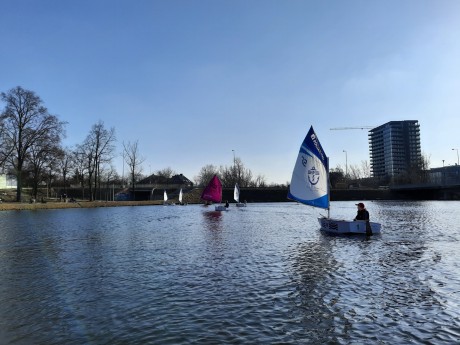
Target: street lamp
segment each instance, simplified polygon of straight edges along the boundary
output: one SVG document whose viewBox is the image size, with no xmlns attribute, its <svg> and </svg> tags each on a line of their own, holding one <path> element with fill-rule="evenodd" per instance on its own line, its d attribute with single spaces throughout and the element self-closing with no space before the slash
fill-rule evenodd
<svg viewBox="0 0 460 345">
<path fill-rule="evenodd" d="M 454 148 L 451 150 L 456 150 L 457 152 L 457 165 L 460 165 L 459 154 L 459 149 L 458 148 Z"/>
<path fill-rule="evenodd" d="M 125 153 L 123 150 L 123 160 L 122 175 L 122 188 L 124 188 L 124 174 L 125 158 Z"/>
<path fill-rule="evenodd" d="M 233 155 L 233 173 L 235 180 L 236 178 L 236 170 L 235 155 L 235 150 L 232 149 Z"/>
<path fill-rule="evenodd" d="M 345 153 L 346 161 L 346 172 L 345 176 L 346 178 L 348 174 L 348 170 L 347 165 L 348 167 L 347 162 L 347 151 L 345 150 L 342 151 Z"/>
<path fill-rule="evenodd" d="M 443 168 L 444 166 L 444 160 L 445 162 L 444 158 L 442 161 L 443 163 Z"/>
</svg>

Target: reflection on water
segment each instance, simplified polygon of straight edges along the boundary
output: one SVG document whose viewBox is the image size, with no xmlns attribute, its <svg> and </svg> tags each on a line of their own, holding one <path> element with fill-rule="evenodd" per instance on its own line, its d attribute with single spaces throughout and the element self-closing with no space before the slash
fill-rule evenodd
<svg viewBox="0 0 460 345">
<path fill-rule="evenodd" d="M 202 213 L 203 215 L 205 226 L 208 229 L 212 231 L 217 231 L 221 230 L 222 224 L 221 222 L 222 218 L 222 212 L 220 211 L 203 211 Z"/>
<path fill-rule="evenodd" d="M 312 343 L 320 343 L 337 342 L 337 335 L 333 332 L 334 326 L 334 320 L 337 316 L 330 309 L 330 305 L 335 302 L 327 300 L 329 286 L 334 285 L 334 272 L 338 269 L 336 260 L 330 254 L 331 249 L 328 242 L 322 240 L 318 242 L 306 242 L 295 245 L 287 258 L 291 265 L 288 269 L 290 273 L 292 284 L 290 295 L 290 299 L 293 303 L 291 311 L 292 318 L 300 325 L 295 338 L 300 342 L 306 338 Z"/>
<path fill-rule="evenodd" d="M 227 212 L 216 212 L 199 206 L 175 207 L 122 207 L 105 209 L 2 212 L 0 227 L 0 336 L 1 344 L 115 344 L 138 343 L 184 344 L 261 343 L 304 344 L 335 343 L 341 344 L 398 343 L 454 344 L 460 339 L 459 221 L 458 202 L 366 202 L 372 219 L 383 224 L 382 235 L 370 238 L 330 236 L 318 232 L 317 210 L 292 203 L 278 204 L 252 204 L 243 210 L 232 208 Z M 333 217 L 351 219 L 356 211 L 353 201 L 332 203 Z"/>
</svg>

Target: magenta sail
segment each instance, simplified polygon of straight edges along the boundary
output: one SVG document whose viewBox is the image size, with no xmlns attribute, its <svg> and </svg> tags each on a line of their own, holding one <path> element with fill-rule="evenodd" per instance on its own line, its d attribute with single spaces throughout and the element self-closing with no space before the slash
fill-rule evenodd
<svg viewBox="0 0 460 345">
<path fill-rule="evenodd" d="M 207 201 L 217 202 L 221 202 L 222 200 L 222 185 L 217 175 L 214 175 L 213 177 L 207 186 L 204 190 L 201 196 L 201 199 Z"/>
</svg>

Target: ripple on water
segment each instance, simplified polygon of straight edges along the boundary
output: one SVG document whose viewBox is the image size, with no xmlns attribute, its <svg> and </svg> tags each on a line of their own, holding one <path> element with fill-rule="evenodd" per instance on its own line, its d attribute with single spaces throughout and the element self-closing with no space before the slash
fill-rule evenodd
<svg viewBox="0 0 460 345">
<path fill-rule="evenodd" d="M 326 236 L 318 231 L 317 210 L 293 204 L 251 204 L 244 210 L 231 209 L 228 213 L 214 212 L 198 206 L 120 208 L 93 210 L 61 210 L 45 212 L 4 213 L 0 230 L 0 335 L 7 344 L 43 343 L 50 344 L 123 344 L 127 343 L 198 344 L 254 344 L 263 343 L 308 344 L 336 343 L 340 344 L 373 343 L 389 344 L 422 343 L 450 344 L 458 342 L 460 331 L 459 313 L 460 290 L 457 218 L 456 213 L 459 203 L 433 202 L 368 202 L 368 207 L 374 220 L 384 223 L 383 235 L 371 238 Z M 337 218 L 349 218 L 356 212 L 353 203 L 333 203 Z M 438 217 L 446 212 L 455 216 L 446 219 Z"/>
</svg>

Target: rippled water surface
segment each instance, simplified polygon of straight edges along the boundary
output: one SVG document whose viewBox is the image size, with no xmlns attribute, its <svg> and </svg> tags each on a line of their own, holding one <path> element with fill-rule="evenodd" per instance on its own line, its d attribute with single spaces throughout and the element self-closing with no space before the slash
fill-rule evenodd
<svg viewBox="0 0 460 345">
<path fill-rule="evenodd" d="M 316 218 L 321 211 L 294 203 L 250 204 L 244 209 L 231 208 L 229 212 L 215 212 L 202 206 L 170 207 L 159 206 L 0 212 L 0 344 L 354 344 L 454 344 L 460 342 L 460 224 L 460 202 L 368 202 L 372 220 L 383 223 L 382 234 L 371 238 L 330 236 L 320 232 Z M 353 202 L 332 202 L 332 216 L 351 220 L 357 212 Z"/>
</svg>

